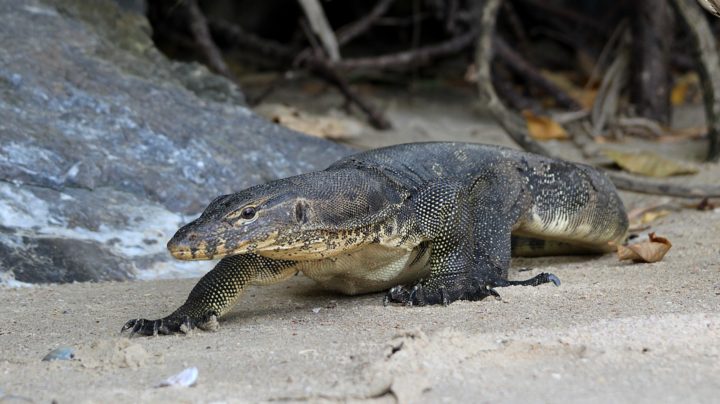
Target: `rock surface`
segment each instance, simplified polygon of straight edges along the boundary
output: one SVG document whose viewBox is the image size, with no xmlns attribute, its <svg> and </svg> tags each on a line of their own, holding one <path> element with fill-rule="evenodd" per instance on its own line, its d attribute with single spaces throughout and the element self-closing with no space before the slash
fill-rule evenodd
<svg viewBox="0 0 720 404">
<path fill-rule="evenodd" d="M 347 148 L 293 132 L 263 120 L 243 106 L 244 97 L 231 82 L 209 73 L 203 66 L 170 62 L 151 44 L 149 23 L 139 14 L 123 12 L 112 1 L 32 1 L 10 0 L 0 2 L 0 273 L 22 282 L 60 282 L 125 279 L 157 272 L 185 271 L 182 265 L 172 262 L 165 252 L 165 242 L 179 226 L 197 214 L 217 195 L 233 192 L 255 184 L 324 167 L 351 151 Z M 192 264 L 198 271 L 209 267 Z"/>
</svg>

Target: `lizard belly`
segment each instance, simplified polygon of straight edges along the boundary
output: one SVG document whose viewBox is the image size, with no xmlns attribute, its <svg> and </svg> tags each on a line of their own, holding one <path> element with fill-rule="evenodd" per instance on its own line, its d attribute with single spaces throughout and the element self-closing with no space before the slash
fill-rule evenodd
<svg viewBox="0 0 720 404">
<path fill-rule="evenodd" d="M 405 249 L 388 247 L 377 244 L 371 244 L 362 248 L 327 259 L 315 261 L 305 261 L 299 264 L 299 268 L 305 275 L 314 280 L 327 289 L 351 295 L 365 293 L 383 291 L 399 284 L 408 283 L 428 275 L 429 271 L 427 264 L 429 253 L 429 249 L 416 248 L 409 251 Z"/>
</svg>

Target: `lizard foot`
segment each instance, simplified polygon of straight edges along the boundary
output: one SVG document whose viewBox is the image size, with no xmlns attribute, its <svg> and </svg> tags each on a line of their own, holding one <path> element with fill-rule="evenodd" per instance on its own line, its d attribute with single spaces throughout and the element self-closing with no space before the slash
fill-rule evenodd
<svg viewBox="0 0 720 404">
<path fill-rule="evenodd" d="M 418 290 L 422 295 L 422 285 L 419 283 L 413 286 L 398 285 L 390 289 L 386 294 L 383 301 L 383 305 L 386 306 L 390 303 L 396 303 L 403 304 L 407 306 L 411 306 L 415 304 L 419 304 L 421 300 L 418 300 Z"/>
<path fill-rule="evenodd" d="M 398 303 L 408 306 L 418 306 L 442 304 L 447 305 L 457 300 L 465 300 L 476 301 L 492 296 L 500 300 L 498 292 L 493 288 L 512 286 L 536 286 L 551 282 L 556 286 L 560 285 L 560 279 L 552 273 L 542 273 L 530 279 L 519 281 L 511 281 L 499 278 L 480 285 L 473 281 L 461 282 L 452 282 L 449 287 L 442 283 L 419 282 L 413 286 L 408 287 L 403 285 L 396 286 L 390 289 L 384 298 L 383 304 Z"/>
<path fill-rule="evenodd" d="M 511 281 L 503 279 L 498 279 L 491 282 L 491 287 L 523 286 L 537 286 L 543 284 L 552 282 L 556 286 L 560 286 L 561 282 L 559 278 L 555 275 L 550 273 L 542 273 L 532 278 L 526 280 L 518 281 Z"/>
<path fill-rule="evenodd" d="M 446 306 L 456 300 L 479 300 L 470 297 L 462 291 L 447 288 L 446 286 L 426 283 L 421 281 L 412 286 L 399 285 L 390 289 L 386 295 L 383 302 L 385 306 L 389 303 L 399 303 L 407 306 L 411 306 L 415 305 L 420 306 L 441 304 Z M 497 295 L 491 290 L 482 297 L 490 295 Z"/>
<path fill-rule="evenodd" d="M 188 334 L 193 328 L 199 328 L 203 330 L 213 331 L 217 330 L 218 326 L 217 316 L 213 313 L 209 313 L 201 318 L 196 318 L 186 315 L 171 315 L 162 319 L 150 320 L 141 318 L 128 320 L 121 329 L 121 333 L 130 330 L 130 336 L 139 335 L 149 336 L 154 335 L 167 335 L 177 333 Z"/>
<path fill-rule="evenodd" d="M 499 300 L 501 299 L 500 295 L 493 289 L 498 287 L 519 286 L 538 286 L 543 284 L 552 282 L 556 286 L 560 286 L 561 283 L 559 278 L 553 274 L 549 273 L 542 273 L 530 279 L 518 281 L 512 281 L 501 278 L 494 279 L 488 282 L 484 285 L 476 289 L 467 291 L 464 298 L 466 300 L 480 300 L 489 296 L 493 296 Z"/>
</svg>

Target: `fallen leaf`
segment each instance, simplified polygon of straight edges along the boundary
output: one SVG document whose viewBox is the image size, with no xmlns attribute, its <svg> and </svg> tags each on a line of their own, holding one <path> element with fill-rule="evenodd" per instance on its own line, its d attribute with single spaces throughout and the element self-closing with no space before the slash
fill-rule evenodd
<svg viewBox="0 0 720 404">
<path fill-rule="evenodd" d="M 527 128 L 531 136 L 535 139 L 540 140 L 563 139 L 567 139 L 568 135 L 564 128 L 559 124 L 547 116 L 541 116 L 535 115 L 531 110 L 524 110 L 522 113 L 527 123 Z"/>
<path fill-rule="evenodd" d="M 634 232 L 643 231 L 650 227 L 648 224 L 662 217 L 664 217 L 670 214 L 672 210 L 677 210 L 669 205 L 669 199 L 665 198 L 645 206 L 637 207 L 628 211 L 629 227 L 629 231 Z"/>
<path fill-rule="evenodd" d="M 594 104 L 596 97 L 598 93 L 598 90 L 593 88 L 586 88 L 582 89 L 577 89 L 568 93 L 578 101 L 585 110 L 590 110 Z"/>
<path fill-rule="evenodd" d="M 362 125 L 358 122 L 350 118 L 341 116 L 337 113 L 332 111 L 326 116 L 322 116 L 298 110 L 297 108 L 278 104 L 266 104 L 255 109 L 259 114 L 276 123 L 294 130 L 307 134 L 318 137 L 330 139 L 341 139 L 354 137 L 358 135 L 362 132 Z"/>
<path fill-rule="evenodd" d="M 541 70 L 541 74 L 556 85 L 579 103 L 580 103 L 584 110 L 589 110 L 592 106 L 595 100 L 597 93 L 597 89 L 593 88 L 583 88 L 576 85 L 572 79 L 570 74 L 566 72 L 556 72 L 545 70 Z"/>
<path fill-rule="evenodd" d="M 663 209 L 661 210 L 657 210 L 646 212 L 641 216 L 640 221 L 641 224 L 647 224 L 665 216 L 669 215 L 671 212 L 668 210 Z"/>
<path fill-rule="evenodd" d="M 651 152 L 623 152 L 615 150 L 606 149 L 601 152 L 623 169 L 629 172 L 646 176 L 663 177 L 686 174 L 694 174 L 698 172 L 697 168 L 690 164 L 670 159 Z"/>
<path fill-rule="evenodd" d="M 707 126 L 695 126 L 697 127 L 679 128 L 681 129 L 670 128 L 666 128 L 663 135 L 656 138 L 657 142 L 669 143 L 703 138 L 707 136 L 708 130 Z"/>
<path fill-rule="evenodd" d="M 675 83 L 671 91 L 670 99 L 672 106 L 678 106 L 684 104 L 688 99 L 688 95 L 693 92 L 692 90 L 699 87 L 699 78 L 696 72 L 690 72 L 678 78 Z"/>
<path fill-rule="evenodd" d="M 650 233 L 648 241 L 641 242 L 625 246 L 619 245 L 617 247 L 617 252 L 619 260 L 631 260 L 635 262 L 643 262 L 648 263 L 657 262 L 663 259 L 663 258 L 672 246 L 671 242 L 665 238 L 656 236 L 655 233 Z"/>
<path fill-rule="evenodd" d="M 565 92 L 569 92 L 577 87 L 574 83 L 571 77 L 571 72 L 559 72 L 542 69 L 540 74 L 543 76 Z"/>
</svg>

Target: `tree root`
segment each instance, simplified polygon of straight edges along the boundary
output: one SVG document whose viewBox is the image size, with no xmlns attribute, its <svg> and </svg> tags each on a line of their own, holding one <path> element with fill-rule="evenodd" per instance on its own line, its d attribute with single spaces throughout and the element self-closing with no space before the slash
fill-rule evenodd
<svg viewBox="0 0 720 404">
<path fill-rule="evenodd" d="M 501 0 L 486 0 L 483 6 L 483 10 L 479 24 L 482 28 L 477 44 L 476 63 L 478 71 L 478 83 L 480 98 L 501 126 L 516 143 L 526 151 L 550 157 L 555 157 L 547 149 L 532 138 L 526 128 L 525 124 L 519 116 L 507 109 L 497 95 L 493 87 L 490 67 L 493 55 L 493 38 L 497 13 Z M 636 192 L 690 198 L 720 197 L 720 186 L 689 186 L 665 183 L 638 178 L 616 172 L 606 171 L 607 175 L 619 189 Z"/>
</svg>

